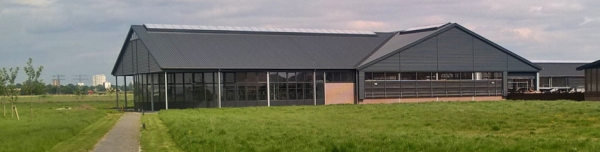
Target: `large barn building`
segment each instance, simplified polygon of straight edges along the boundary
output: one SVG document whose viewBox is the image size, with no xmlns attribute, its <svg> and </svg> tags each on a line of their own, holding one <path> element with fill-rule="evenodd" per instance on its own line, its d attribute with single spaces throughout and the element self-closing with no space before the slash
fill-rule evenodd
<svg viewBox="0 0 600 152">
<path fill-rule="evenodd" d="M 392 32 L 382 32 L 335 30 L 208 26 L 172 25 L 152 24 L 132 25 L 120 52 L 112 72 L 114 76 L 133 76 L 135 87 L 134 92 L 136 109 L 155 110 L 173 108 L 267 106 L 382 103 L 426 101 L 485 100 L 501 100 L 508 92 L 523 89 L 539 89 L 538 84 L 540 67 L 495 43 L 456 23 L 448 23 L 440 25 L 415 28 Z"/>
</svg>

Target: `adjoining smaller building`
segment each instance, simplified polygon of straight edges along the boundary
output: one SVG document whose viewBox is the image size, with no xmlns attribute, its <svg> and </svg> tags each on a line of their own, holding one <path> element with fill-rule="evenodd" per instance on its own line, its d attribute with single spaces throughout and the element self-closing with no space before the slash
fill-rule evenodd
<svg viewBox="0 0 600 152">
<path fill-rule="evenodd" d="M 590 62 L 578 61 L 534 61 L 532 62 L 543 68 L 539 73 L 540 80 L 539 81 L 539 90 L 542 92 L 553 92 L 551 93 L 560 92 L 585 92 L 584 73 L 585 72 L 576 70 L 576 68 Z"/>
<path fill-rule="evenodd" d="M 583 70 L 585 74 L 585 100 L 590 101 L 600 101 L 600 60 L 594 62 L 577 67 L 576 70 L 580 71 Z"/>
</svg>

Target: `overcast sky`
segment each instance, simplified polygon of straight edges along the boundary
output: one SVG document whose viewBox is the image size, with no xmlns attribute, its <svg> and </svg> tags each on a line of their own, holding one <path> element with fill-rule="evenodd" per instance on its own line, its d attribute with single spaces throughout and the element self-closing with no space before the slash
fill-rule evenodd
<svg viewBox="0 0 600 152">
<path fill-rule="evenodd" d="M 62 83 L 76 83 L 75 76 L 80 74 L 87 75 L 86 85 L 91 84 L 91 76 L 97 74 L 105 74 L 114 85 L 114 78 L 110 73 L 122 46 L 130 25 L 145 23 L 237 26 L 342 29 L 386 32 L 406 29 L 412 27 L 452 22 L 460 24 L 529 60 L 567 60 L 594 61 L 600 59 L 600 1 L 594 0 L 583 1 L 545 0 L 511 1 L 491 0 L 478 1 L 466 0 L 399 0 L 395 1 L 385 0 L 330 1 L 316 0 L 303 0 L 299 1 L 273 0 L 234 1 L 230 0 L 209 1 L 197 0 L 171 0 L 167 1 L 153 0 L 71 0 L 67 1 L 53 0 L 0 0 L 0 67 L 24 66 L 29 57 L 34 58 L 34 65 L 41 65 L 45 67 L 42 77 L 46 83 L 51 83 L 52 75 L 61 74 L 66 76 Z M 18 82 L 22 82 L 26 74 L 21 70 Z"/>
</svg>

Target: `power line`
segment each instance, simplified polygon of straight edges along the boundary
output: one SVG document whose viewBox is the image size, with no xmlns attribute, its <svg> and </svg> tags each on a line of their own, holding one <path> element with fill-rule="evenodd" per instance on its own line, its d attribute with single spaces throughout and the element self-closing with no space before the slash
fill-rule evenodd
<svg viewBox="0 0 600 152">
<path fill-rule="evenodd" d="M 51 76 L 55 78 L 54 80 L 53 78 L 53 85 L 57 86 L 57 92 L 60 96 L 61 92 L 61 88 L 60 90 L 61 83 L 59 82 L 62 80 L 64 80 L 65 75 L 58 74 L 56 75 Z"/>
<path fill-rule="evenodd" d="M 78 74 L 80 75 L 73 75 L 77 78 L 74 78 L 74 80 L 78 80 L 78 85 L 82 84 L 83 79 L 84 80 L 89 80 L 86 78 L 84 78 L 88 76 L 86 75 Z"/>
</svg>

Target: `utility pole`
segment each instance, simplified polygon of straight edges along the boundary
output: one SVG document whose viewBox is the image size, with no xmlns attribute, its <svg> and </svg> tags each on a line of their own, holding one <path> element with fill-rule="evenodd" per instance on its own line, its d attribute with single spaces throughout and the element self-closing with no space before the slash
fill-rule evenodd
<svg viewBox="0 0 600 152">
<path fill-rule="evenodd" d="M 60 80 L 64 80 L 65 75 L 62 75 L 59 74 L 51 76 L 55 78 L 54 80 L 53 78 L 53 86 L 54 84 L 57 88 L 57 92 L 60 96 L 61 92 L 60 87 L 61 85 Z"/>
<path fill-rule="evenodd" d="M 87 78 L 84 78 L 88 75 L 84 75 L 78 74 L 80 75 L 73 75 L 77 78 L 74 78 L 74 80 L 78 80 L 78 84 L 77 85 L 83 84 L 82 83 L 83 80 L 87 80 Z"/>
</svg>

